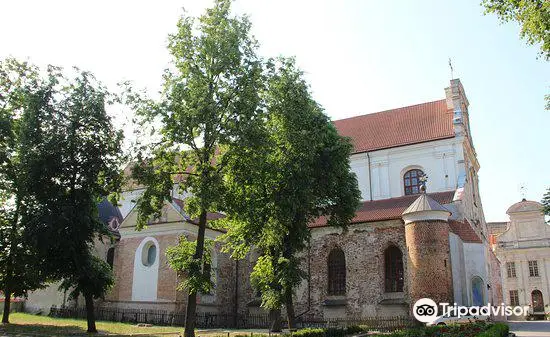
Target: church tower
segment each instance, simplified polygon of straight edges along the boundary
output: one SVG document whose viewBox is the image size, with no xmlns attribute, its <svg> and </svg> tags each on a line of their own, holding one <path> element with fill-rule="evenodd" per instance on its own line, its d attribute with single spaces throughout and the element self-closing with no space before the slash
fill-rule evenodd
<svg viewBox="0 0 550 337">
<path fill-rule="evenodd" d="M 423 298 L 429 298 L 438 303 L 446 302 L 453 303 L 453 285 L 451 268 L 448 219 L 451 214 L 448 210 L 426 194 L 424 187 L 422 193 L 402 214 L 405 225 L 405 237 L 408 257 L 407 270 L 407 277 L 411 308 L 417 300 Z"/>
</svg>

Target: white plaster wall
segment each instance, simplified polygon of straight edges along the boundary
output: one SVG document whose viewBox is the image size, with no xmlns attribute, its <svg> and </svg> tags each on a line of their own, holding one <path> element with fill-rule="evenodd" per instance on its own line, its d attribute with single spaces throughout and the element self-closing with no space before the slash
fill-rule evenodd
<svg viewBox="0 0 550 337">
<path fill-rule="evenodd" d="M 134 262 L 134 268 L 132 290 L 132 300 L 137 301 L 155 301 L 157 298 L 157 292 L 158 276 L 159 262 L 160 248 L 157 240 L 152 237 L 146 237 L 140 244 L 136 250 Z M 143 249 L 149 247 L 148 243 L 153 243 L 156 247 L 156 254 L 155 261 L 151 266 L 146 266 L 143 264 L 142 257 L 144 253 Z"/>
<path fill-rule="evenodd" d="M 456 151 L 462 151 L 462 147 L 455 144 L 462 141 L 462 138 L 452 138 L 418 144 L 403 146 L 390 149 L 369 152 L 370 162 L 370 175 L 369 171 L 369 161 L 366 153 L 355 154 L 351 156 L 351 169 L 357 176 L 359 187 L 363 200 L 370 200 L 370 188 L 372 188 L 372 200 L 400 197 L 404 195 L 403 174 L 409 169 L 418 168 L 423 170 L 428 176 L 427 188 L 429 192 L 442 192 L 456 189 L 459 172 L 465 170 L 458 167 L 462 165 L 459 161 L 463 154 Z"/>
<path fill-rule="evenodd" d="M 473 243 L 464 243 L 463 246 L 464 250 L 465 272 L 468 305 L 472 305 L 472 280 L 474 276 L 479 276 L 483 281 L 484 286 L 483 289 L 484 302 L 486 303 L 488 298 L 487 290 L 486 286 L 488 282 L 487 271 L 487 264 L 485 250 L 486 249 L 483 244 Z"/>
<path fill-rule="evenodd" d="M 463 305 L 467 304 L 468 299 L 465 278 L 465 269 L 464 256 L 463 243 L 461 239 L 454 233 L 450 233 L 449 236 L 450 253 L 451 257 L 451 263 L 453 282 L 453 289 L 454 301 L 459 305 Z"/>
</svg>

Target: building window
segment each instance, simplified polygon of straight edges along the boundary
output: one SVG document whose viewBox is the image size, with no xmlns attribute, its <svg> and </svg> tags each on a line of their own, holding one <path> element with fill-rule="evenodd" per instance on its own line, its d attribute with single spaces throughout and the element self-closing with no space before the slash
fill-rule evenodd
<svg viewBox="0 0 550 337">
<path fill-rule="evenodd" d="M 402 252 L 397 246 L 391 246 L 386 249 L 384 256 L 385 256 L 385 292 L 403 292 L 404 279 L 403 260 Z"/>
<path fill-rule="evenodd" d="M 540 313 L 544 313 L 545 311 L 543 297 L 542 292 L 539 290 L 533 290 L 531 294 L 532 300 L 532 304 L 533 312 Z"/>
<path fill-rule="evenodd" d="M 515 278 L 517 277 L 516 274 L 515 262 L 506 262 L 507 276 L 509 278 Z"/>
<path fill-rule="evenodd" d="M 329 255 L 328 260 L 328 295 L 344 295 L 346 291 L 346 271 L 345 256 L 342 250 L 337 248 L 332 250 Z"/>
<path fill-rule="evenodd" d="M 408 171 L 404 174 L 404 185 L 405 195 L 410 195 L 419 194 L 420 192 L 420 187 L 422 183 L 419 178 L 423 176 L 424 174 L 425 173 L 421 170 L 417 169 L 413 169 Z"/>
<path fill-rule="evenodd" d="M 145 266 L 149 267 L 153 265 L 155 263 L 157 254 L 157 250 L 156 245 L 151 241 L 146 244 L 142 251 L 142 264 Z"/>
<path fill-rule="evenodd" d="M 474 276 L 472 279 L 472 302 L 473 306 L 483 306 L 484 304 L 484 283 L 482 279 L 478 276 Z"/>
<path fill-rule="evenodd" d="M 519 301 L 518 290 L 511 290 L 509 291 L 510 301 L 510 306 L 519 306 Z"/>
<path fill-rule="evenodd" d="M 529 271 L 530 278 L 531 277 L 539 277 L 539 273 L 537 261 L 528 261 Z"/>
<path fill-rule="evenodd" d="M 114 261 L 114 252 L 115 248 L 114 247 L 110 247 L 107 252 L 106 261 L 111 268 L 112 269 L 113 269 Z"/>
</svg>

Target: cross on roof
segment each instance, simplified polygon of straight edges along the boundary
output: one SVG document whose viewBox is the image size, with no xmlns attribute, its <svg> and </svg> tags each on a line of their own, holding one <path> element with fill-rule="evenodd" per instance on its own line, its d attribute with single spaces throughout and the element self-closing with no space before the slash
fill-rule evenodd
<svg viewBox="0 0 550 337">
<path fill-rule="evenodd" d="M 426 193 L 426 183 L 428 179 L 428 176 L 425 174 L 424 174 L 418 178 L 421 183 L 420 189 L 422 193 Z"/>
</svg>

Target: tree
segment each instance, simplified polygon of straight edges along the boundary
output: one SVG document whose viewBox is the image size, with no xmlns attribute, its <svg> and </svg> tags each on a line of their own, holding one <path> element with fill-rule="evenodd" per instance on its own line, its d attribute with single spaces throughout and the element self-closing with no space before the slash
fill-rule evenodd
<svg viewBox="0 0 550 337">
<path fill-rule="evenodd" d="M 514 21 L 518 22 L 521 26 L 520 36 L 527 40 L 528 44 L 532 45 L 537 44 L 541 44 L 541 55 L 550 61 L 550 2 L 543 0 L 483 0 L 482 3 L 486 13 L 493 13 L 497 15 L 501 21 L 505 22 Z"/>
<path fill-rule="evenodd" d="M 224 157 L 235 144 L 242 144 L 243 135 L 255 124 L 259 101 L 257 92 L 260 85 L 262 72 L 261 63 L 256 54 L 256 42 L 250 35 L 250 22 L 244 17 L 231 17 L 229 0 L 218 0 L 197 20 L 184 14 L 177 23 L 177 33 L 169 36 L 169 51 L 173 59 L 173 67 L 164 73 L 164 88 L 158 102 L 142 98 L 130 91 L 127 102 L 135 109 L 140 121 L 140 128 L 152 131 L 159 141 L 143 145 L 140 150 L 133 171 L 134 177 L 147 188 L 137 201 L 138 218 L 137 229 L 145 227 L 151 218 L 158 217 L 165 201 L 170 200 L 173 187 L 177 186 L 180 192 L 189 195 L 185 200 L 185 212 L 192 218 L 198 229 L 196 239 L 192 246 L 186 246 L 169 255 L 171 264 L 178 273 L 185 273 L 186 279 L 184 286 L 188 292 L 185 327 L 185 337 L 194 336 L 197 293 L 208 288 L 209 278 L 204 277 L 209 263 L 205 257 L 205 232 L 208 212 L 218 211 L 224 175 L 226 168 Z"/>
<path fill-rule="evenodd" d="M 234 257 L 243 258 L 253 245 L 261 254 L 254 267 L 251 277 L 252 284 L 262 293 L 262 306 L 271 310 L 278 310 L 283 303 L 286 308 L 289 328 L 295 328 L 295 315 L 292 297 L 294 289 L 302 281 L 303 273 L 300 269 L 300 254 L 306 246 L 310 235 L 308 225 L 323 216 L 328 225 L 345 226 L 352 219 L 359 204 L 360 196 L 355 175 L 350 169 L 349 162 L 352 146 L 348 139 L 341 137 L 322 109 L 312 98 L 301 71 L 297 69 L 292 59 L 280 59 L 268 62 L 267 85 L 264 94 L 266 116 L 264 126 L 256 146 L 237 148 L 233 157 L 228 157 L 229 168 L 224 178 L 226 183 L 224 211 L 228 214 L 224 221 L 229 229 L 225 239 Z"/>
<path fill-rule="evenodd" d="M 549 216 L 550 216 L 550 187 L 544 195 L 542 200 L 543 210 L 542 210 L 544 215 Z"/>
<path fill-rule="evenodd" d="M 546 0 L 483 0 L 482 5 L 485 9 L 485 13 L 493 13 L 497 15 L 502 22 L 517 21 L 521 27 L 520 36 L 528 41 L 526 42 L 531 45 L 541 44 L 541 54 L 546 60 L 550 60 L 550 2 Z M 550 94 L 545 96 L 546 104 L 545 109 L 550 111 Z"/>
<path fill-rule="evenodd" d="M 76 70 L 76 74 L 71 78 L 67 78 L 60 71 L 51 77 L 54 85 L 51 89 L 51 95 L 43 108 L 51 112 L 47 119 L 43 120 L 37 129 L 48 135 L 50 140 L 46 149 L 49 156 L 36 159 L 38 169 L 29 173 L 29 178 L 36 186 L 33 197 L 44 211 L 32 222 L 29 230 L 32 243 L 44 260 L 43 267 L 50 278 L 54 280 L 62 279 L 64 288 L 74 287 L 74 294 L 82 292 L 86 301 L 88 325 L 88 332 L 97 332 L 93 315 L 93 299 L 102 295 L 113 283 L 109 266 L 103 261 L 93 256 L 91 251 L 94 241 L 110 234 L 98 217 L 97 205 L 103 197 L 119 190 L 122 182 L 121 167 L 123 157 L 121 149 L 122 133 L 114 128 L 110 117 L 106 112 L 109 94 L 103 86 L 95 80 L 92 74 Z"/>
<path fill-rule="evenodd" d="M 41 79 L 37 67 L 10 58 L 0 61 L 0 261 L 0 290 L 3 290 L 5 297 L 2 323 L 9 323 L 11 296 L 25 296 L 27 292 L 42 287 L 47 279 L 41 268 L 42 262 L 37 255 L 35 247 L 28 243 L 28 225 L 41 213 L 40 206 L 34 197 L 37 187 L 31 178 L 32 172 L 40 170 L 39 161 L 49 157 L 46 150 L 49 139 L 40 129 L 41 122 L 49 117 L 47 102 L 51 95 L 53 69 L 48 69 L 48 79 Z"/>
</svg>

